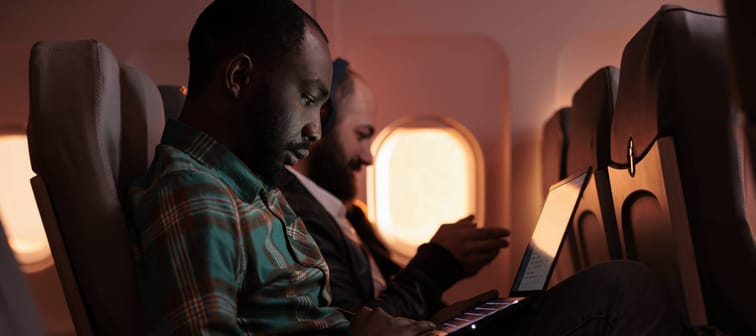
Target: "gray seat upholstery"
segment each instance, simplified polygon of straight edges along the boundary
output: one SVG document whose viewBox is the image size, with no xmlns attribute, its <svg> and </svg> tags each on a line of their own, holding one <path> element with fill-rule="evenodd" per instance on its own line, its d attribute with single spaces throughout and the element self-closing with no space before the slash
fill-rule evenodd
<svg viewBox="0 0 756 336">
<path fill-rule="evenodd" d="M 756 334 L 756 310 L 751 308 L 756 300 L 756 252 L 748 224 L 745 219 L 735 135 L 730 123 L 733 117 L 726 60 L 725 21 L 723 17 L 665 5 L 627 44 L 622 57 L 621 76 L 611 134 L 611 163 L 609 173 L 619 232 L 626 257 L 646 263 L 660 275 L 693 326 L 711 324 L 731 334 Z"/>
<path fill-rule="evenodd" d="M 578 266 L 580 270 L 612 259 L 618 259 L 623 257 L 615 220 L 615 215 L 607 172 L 607 167 L 610 161 L 610 140 L 611 122 L 614 110 L 620 71 L 615 67 L 608 66 L 598 70 L 588 78 L 573 96 L 571 115 L 568 127 L 570 136 L 566 168 L 568 175 L 582 170 L 589 166 L 593 168 L 593 173 L 576 210 L 571 227 L 577 246 Z"/>
<path fill-rule="evenodd" d="M 28 127 L 29 150 L 33 169 L 37 175 L 32 183 L 56 264 L 78 334 L 132 335 L 141 334 L 128 222 L 119 200 L 128 181 L 146 172 L 165 123 L 160 95 L 154 83 L 135 69 L 119 65 L 111 51 L 98 41 L 87 41 L 39 42 L 32 48 L 30 64 L 30 117 Z"/>
</svg>

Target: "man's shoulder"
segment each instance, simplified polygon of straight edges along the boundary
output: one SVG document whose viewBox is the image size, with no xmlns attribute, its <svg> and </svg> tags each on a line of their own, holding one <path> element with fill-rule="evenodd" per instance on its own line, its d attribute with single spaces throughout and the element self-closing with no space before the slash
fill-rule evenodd
<svg viewBox="0 0 756 336">
<path fill-rule="evenodd" d="M 279 189 L 283 194 L 287 202 L 291 208 L 304 223 L 308 231 L 316 240 L 323 250 L 325 246 L 326 240 L 330 240 L 341 241 L 342 234 L 338 225 L 328 212 L 299 180 L 290 171 L 285 171 L 280 184 Z"/>
<path fill-rule="evenodd" d="M 309 192 L 299 180 L 292 173 L 287 170 L 284 170 L 278 188 L 285 196 L 286 199 L 292 208 L 299 207 L 306 205 L 311 202 L 316 202 L 315 198 Z"/>
<path fill-rule="evenodd" d="M 282 192 L 288 204 L 303 221 L 309 226 L 314 222 L 318 222 L 328 216 L 327 212 L 317 200 L 297 178 L 290 172 L 285 170 L 281 179 L 280 185 L 278 189 Z"/>
<path fill-rule="evenodd" d="M 197 162 L 188 154 L 169 146 L 161 145 L 157 147 L 155 159 L 147 175 L 133 184 L 129 191 L 129 197 L 133 206 L 137 207 L 141 204 L 154 202 L 162 194 L 168 193 L 180 198 L 228 200 L 230 202 L 234 198 L 232 189 L 216 174 L 209 168 Z"/>
</svg>

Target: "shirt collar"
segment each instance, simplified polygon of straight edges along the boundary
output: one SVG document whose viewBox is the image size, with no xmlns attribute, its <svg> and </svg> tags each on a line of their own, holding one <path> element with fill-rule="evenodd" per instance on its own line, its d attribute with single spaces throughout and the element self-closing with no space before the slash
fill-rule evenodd
<svg viewBox="0 0 756 336">
<path fill-rule="evenodd" d="M 346 218 L 346 208 L 342 201 L 307 177 L 289 166 L 285 166 L 304 186 L 326 210 L 332 217 L 338 221 L 339 218 Z"/>
<path fill-rule="evenodd" d="M 184 152 L 205 166 L 217 172 L 219 177 L 231 186 L 241 198 L 250 201 L 262 191 L 269 191 L 269 187 L 264 184 L 239 158 L 226 147 L 208 135 L 179 121 L 173 120 L 168 120 L 161 140 L 162 144 L 174 147 Z"/>
</svg>

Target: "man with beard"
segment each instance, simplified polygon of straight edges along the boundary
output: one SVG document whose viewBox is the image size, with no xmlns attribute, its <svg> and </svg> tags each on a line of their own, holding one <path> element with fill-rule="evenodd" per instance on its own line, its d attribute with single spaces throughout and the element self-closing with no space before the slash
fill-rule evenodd
<svg viewBox="0 0 756 336">
<path fill-rule="evenodd" d="M 320 139 L 320 107 L 328 99 L 332 73 L 326 36 L 315 21 L 289 0 L 218 0 L 209 5 L 198 18 L 189 38 L 190 69 L 189 90 L 180 121 L 169 121 L 148 174 L 134 185 L 129 194 L 137 280 L 147 332 L 151 334 L 299 334 L 420 335 L 433 329 L 432 323 L 392 317 L 379 309 L 364 308 L 350 321 L 337 309 L 329 306 L 330 298 L 328 269 L 315 243 L 275 186 L 285 163 L 292 164 L 306 156 L 309 143 Z"/>
<path fill-rule="evenodd" d="M 371 91 L 362 78 L 348 68 L 346 60 L 336 59 L 334 66 L 330 103 L 324 110 L 324 135 L 321 141 L 312 145 L 310 158 L 289 167 L 281 188 L 294 210 L 302 219 L 317 243 L 331 271 L 331 282 L 335 306 L 351 310 L 361 306 L 380 307 L 390 314 L 418 319 L 430 318 L 438 324 L 496 295 L 495 290 L 440 310 L 442 292 L 463 277 L 472 275 L 496 256 L 499 249 L 507 245 L 503 238 L 509 233 L 501 229 L 476 229 L 472 216 L 441 227 L 428 244 L 422 245 L 413 259 L 402 270 L 390 260 L 387 248 L 378 238 L 359 206 L 352 206 L 356 192 L 354 175 L 362 166 L 371 164 L 373 159 L 369 149 L 375 131 L 374 124 L 376 105 Z M 517 313 L 497 323 L 489 330 L 477 330 L 483 334 L 540 335 L 574 334 L 580 335 L 680 335 L 682 331 L 681 319 L 670 305 L 655 276 L 642 264 L 631 262 L 610 262 L 589 269 L 573 276 L 543 294 L 519 303 Z"/>
<path fill-rule="evenodd" d="M 334 63 L 333 97 L 323 111 L 329 116 L 323 126 L 333 125 L 333 129 L 318 143 L 313 144 L 311 156 L 289 170 L 281 189 L 297 214 L 303 219 L 308 230 L 316 240 L 329 266 L 334 305 L 353 311 L 364 305 L 379 307 L 394 315 L 418 319 L 428 319 L 442 307 L 441 294 L 460 279 L 476 274 L 482 267 L 490 262 L 508 242 L 502 238 L 508 235 L 508 231 L 500 228 L 477 228 L 472 215 L 453 224 L 442 225 L 430 242 L 421 246 L 414 257 L 403 270 L 391 260 L 388 249 L 379 239 L 361 209 L 353 204 L 356 192 L 355 173 L 373 162 L 370 146 L 374 133 L 375 103 L 372 93 L 362 78 L 348 68 L 345 60 L 337 59 Z M 479 299 L 484 300 L 496 294 L 488 293 Z"/>
</svg>

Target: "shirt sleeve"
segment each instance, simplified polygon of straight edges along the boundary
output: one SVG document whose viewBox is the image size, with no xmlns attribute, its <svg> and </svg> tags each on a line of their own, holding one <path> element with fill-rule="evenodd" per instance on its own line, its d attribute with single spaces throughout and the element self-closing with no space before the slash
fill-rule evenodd
<svg viewBox="0 0 756 336">
<path fill-rule="evenodd" d="M 208 334 L 241 335 L 241 330 L 236 322 L 237 310 L 237 291 L 240 286 L 244 258 L 239 218 L 233 197 L 220 181 L 209 175 L 197 172 L 166 175 L 143 193 L 134 204 L 134 219 L 137 248 L 137 274 L 146 325 L 150 334 L 179 334 L 183 335 Z"/>
<path fill-rule="evenodd" d="M 318 216 L 310 216 L 307 211 L 300 213 L 310 233 L 317 243 L 328 265 L 331 277 L 330 282 L 332 290 L 332 305 L 355 312 L 362 306 L 366 306 L 374 308 L 379 307 L 391 315 L 417 319 L 426 319 L 442 306 L 441 295 L 446 288 L 440 288 L 438 284 L 424 272 L 425 268 L 417 265 L 429 265 L 423 262 L 428 257 L 432 257 L 432 253 L 423 253 L 423 260 L 416 260 L 412 266 L 401 270 L 392 278 L 387 280 L 387 288 L 376 298 L 372 298 L 372 283 L 360 283 L 361 280 L 370 281 L 370 265 L 365 257 L 357 259 L 358 255 L 352 255 L 346 244 L 353 244 L 337 229 L 328 231 L 328 224 L 318 220 Z M 421 250 L 427 250 L 431 248 L 426 245 Z M 368 293 L 363 292 L 365 288 L 371 289 Z M 449 269 L 446 264 L 440 269 Z"/>
</svg>

